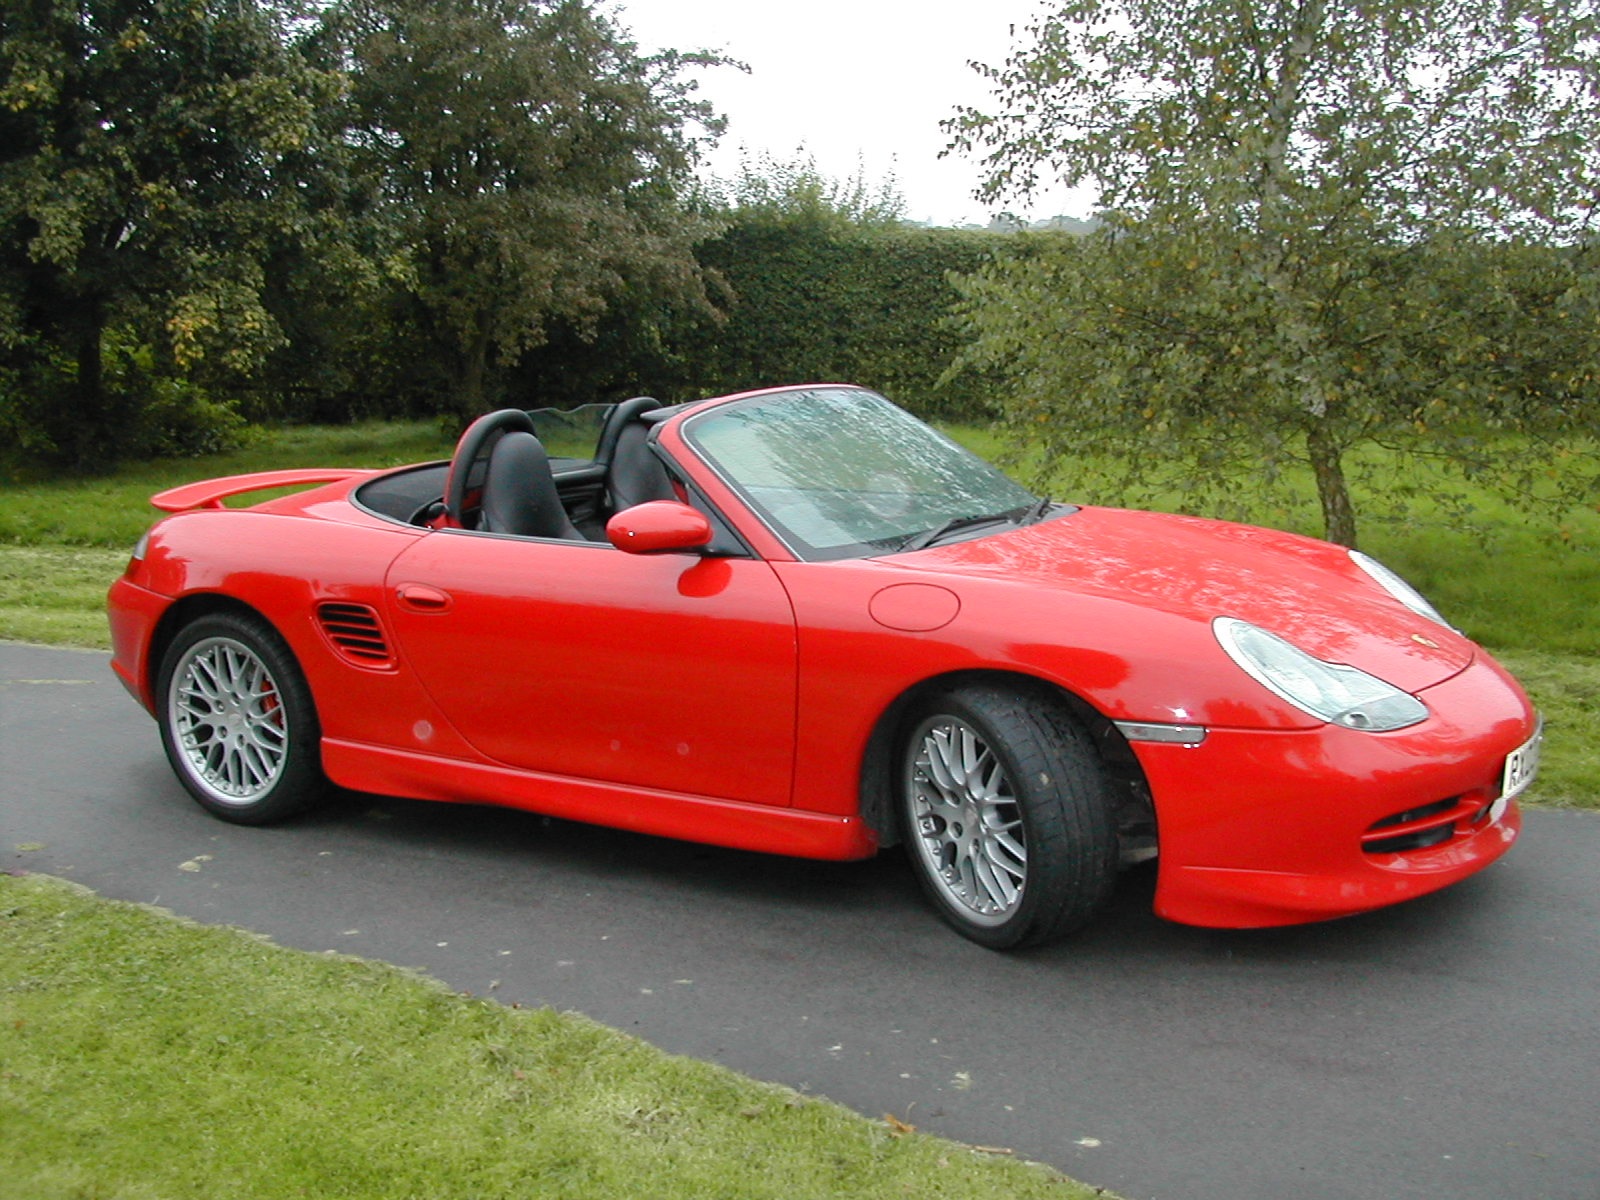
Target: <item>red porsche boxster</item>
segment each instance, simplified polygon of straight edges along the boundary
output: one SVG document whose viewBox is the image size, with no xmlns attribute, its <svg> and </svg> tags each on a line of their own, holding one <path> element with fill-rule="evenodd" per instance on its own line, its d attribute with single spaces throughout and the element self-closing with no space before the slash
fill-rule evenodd
<svg viewBox="0 0 1600 1200">
<path fill-rule="evenodd" d="M 1352 914 L 1442 888 L 1494 862 L 1519 835 L 1518 797 L 1538 768 L 1540 721 L 1514 680 L 1398 577 L 1366 556 L 1304 537 L 1216 521 L 1059 503 L 1037 496 L 870 390 L 808 384 L 666 407 L 644 397 L 602 409 L 591 450 L 563 450 L 575 430 L 561 414 L 495 411 L 469 427 L 451 460 L 388 470 L 279 471 L 194 483 L 153 498 L 168 515 L 145 536 L 109 597 L 116 674 L 158 721 L 167 757 L 194 799 L 222 819 L 256 825 L 306 809 L 332 785 L 398 796 L 499 805 L 723 846 L 823 859 L 856 859 L 901 842 L 934 908 L 963 935 L 995 948 L 1042 942 L 1080 925 L 1108 898 L 1122 866 L 1157 857 L 1156 912 L 1179 922 L 1222 927 L 1270 926 Z M 244 508 L 225 498 L 295 484 L 307 489 Z"/>
</svg>

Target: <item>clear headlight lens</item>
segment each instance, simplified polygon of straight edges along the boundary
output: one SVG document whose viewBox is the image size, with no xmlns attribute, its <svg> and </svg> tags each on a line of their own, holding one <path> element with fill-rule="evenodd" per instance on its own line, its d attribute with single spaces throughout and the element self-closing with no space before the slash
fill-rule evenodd
<svg viewBox="0 0 1600 1200">
<path fill-rule="evenodd" d="M 1350 550 L 1349 555 L 1352 561 L 1392 596 L 1414 612 L 1447 628 L 1455 629 L 1418 591 L 1392 570 L 1368 556 L 1358 551 Z"/>
<path fill-rule="evenodd" d="M 1247 622 L 1222 616 L 1213 620 L 1213 631 L 1223 649 L 1245 672 L 1286 701 L 1321 720 L 1361 731 L 1382 732 L 1404 728 L 1426 719 L 1428 708 L 1413 696 L 1376 677 L 1353 667 L 1321 661 L 1280 637 Z"/>
</svg>

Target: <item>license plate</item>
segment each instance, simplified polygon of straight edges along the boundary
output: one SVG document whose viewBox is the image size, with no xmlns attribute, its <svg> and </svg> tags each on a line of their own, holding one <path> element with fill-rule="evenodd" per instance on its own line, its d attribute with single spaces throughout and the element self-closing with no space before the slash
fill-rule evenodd
<svg viewBox="0 0 1600 1200">
<path fill-rule="evenodd" d="M 1526 789 L 1534 779 L 1539 767 L 1542 743 L 1542 726 L 1531 739 L 1508 755 L 1503 772 L 1501 794 L 1491 813 L 1492 819 L 1497 819 L 1502 815 L 1510 801 Z"/>
</svg>

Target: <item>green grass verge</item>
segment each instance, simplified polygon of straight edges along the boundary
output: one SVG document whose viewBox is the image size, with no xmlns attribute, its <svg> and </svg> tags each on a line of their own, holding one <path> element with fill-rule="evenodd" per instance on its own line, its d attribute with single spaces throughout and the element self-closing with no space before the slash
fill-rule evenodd
<svg viewBox="0 0 1600 1200">
<path fill-rule="evenodd" d="M 1470 497 L 1475 524 L 1463 530 L 1441 506 L 1429 505 L 1427 481 L 1413 480 L 1411 515 L 1405 524 L 1369 522 L 1363 545 L 1418 586 L 1450 618 L 1515 670 L 1547 717 L 1548 738 L 1544 773 L 1529 797 L 1530 802 L 1600 808 L 1600 576 L 1600 512 L 1575 512 L 1566 523 L 1564 541 L 1483 491 Z M 52 479 L 8 486 L 0 494 L 0 638 L 95 647 L 107 646 L 102 597 L 135 540 L 157 514 L 147 504 L 152 492 L 201 478 L 279 467 L 392 465 L 447 456 L 451 445 L 431 422 L 373 423 L 342 427 L 299 427 L 263 433 L 247 448 L 226 455 L 138 464 L 99 480 Z M 1298 505 L 1253 514 L 1263 524 L 1317 533 L 1309 484 L 1301 480 Z M 953 428 L 950 432 L 982 454 L 998 458 L 1004 447 L 988 430 Z M 1093 501 L 1065 474 L 1051 486 L 1058 495 Z M 1176 509 L 1182 498 L 1171 495 L 1161 506 Z"/>
<path fill-rule="evenodd" d="M 1600 659 L 1519 650 L 1500 654 L 1501 662 L 1518 677 L 1545 718 L 1546 741 L 1539 775 L 1523 802 L 1600 810 Z"/>
<path fill-rule="evenodd" d="M 288 950 L 236 930 L 195 925 L 150 908 L 108 901 L 57 879 L 0 875 L 0 1194 L 20 1200 L 187 1200 L 315 1197 L 492 1200 L 501 1197 L 649 1198 L 936 1197 L 1053 1197 L 1080 1200 L 1099 1194 L 1049 1170 L 862 1118 L 830 1102 L 750 1080 L 723 1068 L 671 1055 L 585 1019 L 548 1010 L 519 1010 L 449 992 L 439 983 L 379 963 Z"/>
<path fill-rule="evenodd" d="M 195 480 L 273 469 L 328 467 L 385 467 L 449 457 L 452 447 L 436 422 L 368 422 L 345 426 L 288 427 L 258 433 L 244 449 L 198 458 L 165 459 L 127 465 L 111 475 L 97 478 L 57 478 L 7 483 L 0 495 L 0 544 L 99 546 L 129 549 L 157 515 L 147 501 L 156 492 Z M 238 502 L 251 504 L 262 498 L 258 493 Z"/>
<path fill-rule="evenodd" d="M 117 550 L 100 547 L 28 546 L 0 545 L 0 638 L 47 644 L 110 648 L 105 611 L 106 590 L 128 562 L 131 541 L 127 549 Z"/>
</svg>

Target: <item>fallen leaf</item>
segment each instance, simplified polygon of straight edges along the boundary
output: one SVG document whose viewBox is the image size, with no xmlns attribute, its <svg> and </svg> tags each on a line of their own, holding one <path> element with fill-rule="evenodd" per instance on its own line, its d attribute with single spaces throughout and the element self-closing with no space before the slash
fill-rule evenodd
<svg viewBox="0 0 1600 1200">
<path fill-rule="evenodd" d="M 891 1114 L 886 1113 L 883 1117 L 884 1122 L 888 1125 L 891 1132 L 894 1136 L 902 1136 L 916 1131 L 916 1127 L 908 1122 L 903 1121 Z"/>
</svg>

